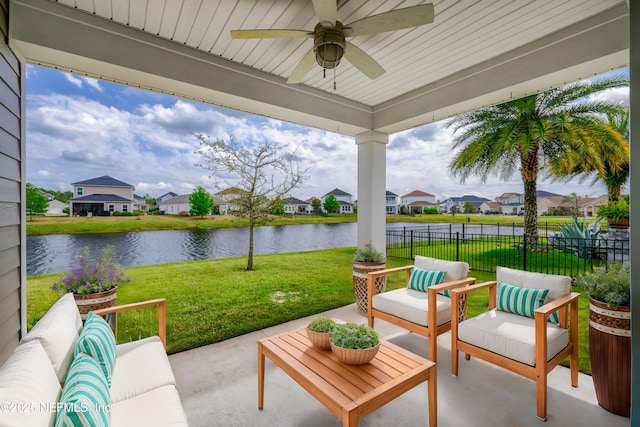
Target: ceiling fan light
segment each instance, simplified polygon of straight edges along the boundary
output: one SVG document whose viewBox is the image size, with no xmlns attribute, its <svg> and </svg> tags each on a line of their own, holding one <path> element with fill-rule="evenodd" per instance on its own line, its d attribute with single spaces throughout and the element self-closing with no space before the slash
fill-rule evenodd
<svg viewBox="0 0 640 427">
<path fill-rule="evenodd" d="M 316 62 L 322 67 L 326 69 L 330 69 L 334 68 L 339 64 L 342 57 L 344 53 L 344 48 L 338 44 L 330 43 L 326 43 L 317 47 L 315 53 L 316 58 Z"/>
<path fill-rule="evenodd" d="M 342 30 L 342 26 L 338 21 L 335 28 L 324 28 L 319 23 L 316 27 L 314 41 L 314 46 L 316 61 L 322 68 L 327 69 L 335 68 L 340 62 L 344 53 L 346 45 L 345 38 Z"/>
</svg>

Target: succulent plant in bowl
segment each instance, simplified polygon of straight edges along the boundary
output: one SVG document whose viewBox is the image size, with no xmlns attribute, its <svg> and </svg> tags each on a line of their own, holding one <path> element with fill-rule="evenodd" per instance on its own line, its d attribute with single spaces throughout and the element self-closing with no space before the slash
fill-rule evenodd
<svg viewBox="0 0 640 427">
<path fill-rule="evenodd" d="M 341 325 L 336 325 L 330 340 L 332 350 L 339 360 L 345 363 L 355 365 L 364 364 L 370 362 L 378 352 L 380 341 L 379 337 L 375 330 L 365 325 L 361 325 L 352 323 L 348 323 Z"/>
<path fill-rule="evenodd" d="M 307 326 L 307 335 L 310 341 L 316 346 L 324 350 L 330 350 L 330 339 L 336 325 L 335 321 L 329 318 L 314 318 Z"/>
</svg>

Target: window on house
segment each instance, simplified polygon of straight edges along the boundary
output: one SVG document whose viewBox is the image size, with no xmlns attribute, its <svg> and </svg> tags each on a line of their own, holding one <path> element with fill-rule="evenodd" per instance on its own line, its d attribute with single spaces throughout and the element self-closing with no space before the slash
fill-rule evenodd
<svg viewBox="0 0 640 427">
<path fill-rule="evenodd" d="M 123 204 L 122 207 L 122 212 L 128 212 L 128 206 L 127 204 Z"/>
<path fill-rule="evenodd" d="M 113 204 L 109 204 L 111 205 L 108 205 L 108 209 L 110 213 L 113 213 L 115 209 L 115 206 Z"/>
<path fill-rule="evenodd" d="M 82 196 L 84 192 L 84 191 L 83 187 L 77 187 L 76 190 L 76 195 L 78 196 Z"/>
</svg>

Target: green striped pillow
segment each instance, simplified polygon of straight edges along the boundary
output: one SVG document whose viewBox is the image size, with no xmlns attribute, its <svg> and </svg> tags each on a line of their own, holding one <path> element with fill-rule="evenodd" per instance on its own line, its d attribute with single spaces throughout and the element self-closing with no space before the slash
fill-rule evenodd
<svg viewBox="0 0 640 427">
<path fill-rule="evenodd" d="M 101 369 L 93 358 L 82 353 L 75 357 L 69 369 L 64 388 L 60 398 L 56 416 L 55 427 L 77 427 L 81 426 L 94 427 L 108 427 L 110 422 L 109 387 Z"/>
<path fill-rule="evenodd" d="M 498 284 L 497 307 L 498 310 L 504 311 L 533 318 L 535 310 L 543 305 L 549 290 L 545 289 L 528 288 L 518 287 L 499 281 Z"/>
<path fill-rule="evenodd" d="M 428 287 L 436 285 L 442 283 L 443 280 L 447 272 L 445 271 L 433 271 L 421 269 L 417 267 L 414 267 L 411 274 L 408 286 L 411 289 L 417 290 L 422 292 L 426 292 Z"/>
<path fill-rule="evenodd" d="M 98 363 L 102 370 L 109 386 L 111 385 L 111 378 L 115 363 L 116 351 L 116 346 L 114 334 L 109 325 L 103 318 L 90 312 L 76 344 L 74 355 L 75 357 L 80 353 L 86 354 L 92 357 Z"/>
</svg>

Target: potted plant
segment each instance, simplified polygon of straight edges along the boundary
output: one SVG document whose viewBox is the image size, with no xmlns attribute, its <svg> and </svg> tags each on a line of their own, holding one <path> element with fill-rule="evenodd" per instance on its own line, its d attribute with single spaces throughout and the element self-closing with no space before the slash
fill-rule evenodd
<svg viewBox="0 0 640 427">
<path fill-rule="evenodd" d="M 115 262 L 113 245 L 108 245 L 103 251 L 98 261 L 91 261 L 89 247 L 84 247 L 81 251 L 79 257 L 79 265 L 63 275 L 62 279 L 52 285 L 53 290 L 73 293 L 83 321 L 90 311 L 110 307 L 115 305 L 117 286 L 131 281 L 124 277 L 124 270 Z"/>
<path fill-rule="evenodd" d="M 307 326 L 306 330 L 309 340 L 317 347 L 324 350 L 330 350 L 330 339 L 333 331 L 336 325 L 335 321 L 329 318 L 314 318 Z"/>
<path fill-rule="evenodd" d="M 605 409 L 618 415 L 629 417 L 631 406 L 631 326 L 630 297 L 630 269 L 618 263 L 596 268 L 592 272 L 579 277 L 576 282 L 590 298 L 589 327 L 589 340 L 592 375 L 598 402 Z"/>
<path fill-rule="evenodd" d="M 367 290 L 367 281 L 368 273 L 386 269 L 386 258 L 384 254 L 373 247 L 370 242 L 364 246 L 357 249 L 354 255 L 353 272 L 353 281 L 355 298 L 358 310 L 361 315 L 366 316 L 368 307 Z M 386 288 L 386 276 L 376 278 L 375 284 L 376 294 L 384 292 Z"/>
<path fill-rule="evenodd" d="M 607 219 L 610 228 L 629 228 L 630 207 L 628 201 L 622 196 L 618 201 L 609 201 L 607 205 L 602 206 L 597 209 L 597 213 L 599 216 Z"/>
<path fill-rule="evenodd" d="M 330 341 L 331 349 L 341 362 L 353 365 L 358 365 L 368 363 L 374 358 L 378 351 L 380 342 L 378 334 L 371 328 L 365 325 L 361 325 L 353 323 L 337 324 L 332 333 Z"/>
</svg>

